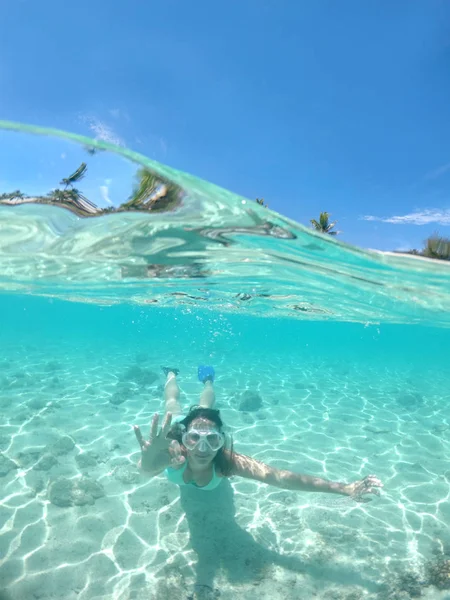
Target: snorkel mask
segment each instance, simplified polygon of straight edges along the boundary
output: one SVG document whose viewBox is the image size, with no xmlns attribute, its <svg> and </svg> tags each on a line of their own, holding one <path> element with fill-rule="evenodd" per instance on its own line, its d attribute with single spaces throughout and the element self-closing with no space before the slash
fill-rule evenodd
<svg viewBox="0 0 450 600">
<path fill-rule="evenodd" d="M 225 442 L 225 435 L 215 430 L 201 430 L 193 428 L 184 433 L 182 437 L 183 445 L 189 450 L 198 449 L 203 452 L 208 450 L 215 452 L 222 448 Z"/>
</svg>

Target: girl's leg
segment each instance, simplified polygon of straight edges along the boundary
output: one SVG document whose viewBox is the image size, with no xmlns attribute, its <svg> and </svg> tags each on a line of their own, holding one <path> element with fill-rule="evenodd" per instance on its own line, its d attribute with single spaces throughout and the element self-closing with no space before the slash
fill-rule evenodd
<svg viewBox="0 0 450 600">
<path fill-rule="evenodd" d="M 177 383 L 176 376 L 174 372 L 169 370 L 167 373 L 165 386 L 164 391 L 164 407 L 165 413 L 170 412 L 174 416 L 181 414 L 181 407 L 179 401 L 180 391 Z"/>
<path fill-rule="evenodd" d="M 215 402 L 215 393 L 212 380 L 206 380 L 204 383 L 204 388 L 201 395 L 199 405 L 205 408 L 214 408 Z"/>
</svg>

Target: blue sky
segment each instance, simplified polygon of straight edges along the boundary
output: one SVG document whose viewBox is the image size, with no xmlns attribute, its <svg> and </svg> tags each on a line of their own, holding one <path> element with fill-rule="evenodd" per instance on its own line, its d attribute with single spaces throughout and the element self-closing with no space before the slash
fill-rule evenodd
<svg viewBox="0 0 450 600">
<path fill-rule="evenodd" d="M 152 158 L 194 174 L 250 198 L 264 197 L 274 209 L 305 224 L 324 209 L 339 221 L 343 240 L 366 247 L 397 249 L 421 245 L 424 238 L 435 230 L 450 236 L 450 3 L 443 0 L 349 1 L 230 0 L 224 4 L 201 0 L 118 1 L 2 0 L 0 24 L 0 118 L 60 128 L 120 142 Z M 3 152 L 2 171 L 10 167 Z"/>
</svg>

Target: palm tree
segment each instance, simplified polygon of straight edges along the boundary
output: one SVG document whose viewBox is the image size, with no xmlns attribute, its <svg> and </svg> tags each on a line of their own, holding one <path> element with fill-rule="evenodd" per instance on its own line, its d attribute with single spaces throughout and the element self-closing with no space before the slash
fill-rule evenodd
<svg viewBox="0 0 450 600">
<path fill-rule="evenodd" d="M 63 190 L 59 189 L 52 190 L 45 199 L 50 200 L 55 203 L 69 205 L 76 210 L 77 214 L 96 213 L 100 212 L 95 204 L 88 200 L 77 188 Z"/>
<path fill-rule="evenodd" d="M 24 195 L 20 190 L 16 190 L 8 193 L 4 193 L 0 194 L 0 199 L 5 199 L 12 200 L 17 198 L 19 200 L 25 197 L 25 193 Z"/>
<path fill-rule="evenodd" d="M 163 183 L 158 191 L 152 199 L 148 207 L 153 210 L 168 210 L 178 205 L 181 199 L 182 191 L 178 185 L 170 182 Z"/>
<path fill-rule="evenodd" d="M 263 198 L 259 199 L 261 198 L 256 198 L 256 202 L 260 205 L 266 207 L 267 207 L 269 206 L 265 203 Z"/>
<path fill-rule="evenodd" d="M 79 181 L 85 177 L 87 170 L 87 165 L 83 162 L 77 170 L 68 177 L 61 180 L 60 185 L 64 185 L 67 190 L 68 186 L 72 187 L 74 183 Z"/>
<path fill-rule="evenodd" d="M 162 180 L 149 170 L 144 168 L 138 170 L 137 175 L 137 185 L 128 204 L 135 206 L 141 205 L 147 203 L 153 196 L 161 185 L 162 184 Z"/>
<path fill-rule="evenodd" d="M 182 194 L 182 189 L 177 185 L 165 178 L 152 172 L 146 168 L 138 169 L 137 176 L 137 185 L 129 201 L 121 205 L 121 210 L 134 209 L 141 210 L 166 209 L 178 203 Z"/>
<path fill-rule="evenodd" d="M 72 188 L 72 189 L 65 191 L 65 193 L 66 201 L 71 202 L 77 202 L 80 198 L 84 198 L 83 197 L 81 193 L 80 190 L 76 189 L 77 188 Z"/>
<path fill-rule="evenodd" d="M 59 189 L 53 189 L 48 195 L 48 196 L 53 202 L 57 203 L 61 203 L 65 201 L 65 196 L 66 192 L 63 190 Z"/>
<path fill-rule="evenodd" d="M 52 190 L 49 195 L 49 196 L 53 201 L 58 203 L 71 202 L 77 201 L 81 196 L 81 192 L 77 189 L 73 188 L 69 190 L 65 189 L 64 190 L 58 189 Z"/>
<path fill-rule="evenodd" d="M 337 224 L 337 220 L 331 223 L 329 221 L 330 214 L 327 212 L 320 213 L 319 221 L 312 219 L 310 221 L 313 226 L 315 230 L 321 233 L 325 233 L 331 235 L 336 235 L 341 232 L 333 231 L 334 226 Z"/>
<path fill-rule="evenodd" d="M 422 252 L 423 256 L 430 258 L 445 260 L 450 260 L 450 238 L 441 237 L 438 233 L 435 233 L 425 240 L 426 246 Z"/>
</svg>

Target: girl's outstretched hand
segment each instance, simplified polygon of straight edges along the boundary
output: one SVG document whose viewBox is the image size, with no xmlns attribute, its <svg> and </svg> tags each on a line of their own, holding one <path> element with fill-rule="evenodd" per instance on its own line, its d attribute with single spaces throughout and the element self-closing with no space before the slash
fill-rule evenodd
<svg viewBox="0 0 450 600">
<path fill-rule="evenodd" d="M 369 494 L 380 495 L 380 490 L 383 486 L 382 482 L 374 475 L 368 475 L 363 479 L 346 485 L 345 490 L 347 494 L 359 502 L 368 502 L 372 500 L 372 498 L 366 496 Z"/>
<path fill-rule="evenodd" d="M 152 418 L 149 439 L 145 440 L 138 425 L 134 425 L 134 431 L 141 450 L 141 457 L 140 466 L 147 471 L 160 471 L 166 467 L 184 462 L 184 457 L 180 458 L 181 454 L 181 448 L 179 443 L 173 440 L 168 439 L 167 435 L 171 427 L 172 413 L 166 413 L 160 430 L 158 430 L 159 418 L 159 414 L 156 413 Z"/>
</svg>

